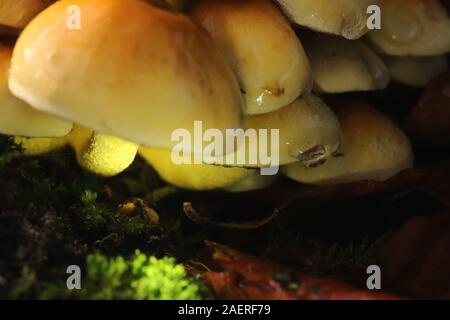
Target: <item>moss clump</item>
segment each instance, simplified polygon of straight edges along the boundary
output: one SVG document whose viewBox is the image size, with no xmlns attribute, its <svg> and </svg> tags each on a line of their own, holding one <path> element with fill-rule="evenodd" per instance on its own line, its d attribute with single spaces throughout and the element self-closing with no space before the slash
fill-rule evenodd
<svg viewBox="0 0 450 320">
<path fill-rule="evenodd" d="M 137 250 L 129 259 L 119 256 L 110 258 L 98 252 L 88 255 L 86 259 L 86 273 L 80 290 L 68 290 L 65 283 L 44 284 L 40 295 L 40 299 L 62 299 L 60 298 L 106 300 L 115 299 L 138 300 L 197 300 L 210 298 L 211 294 L 205 285 L 196 278 L 187 274 L 183 265 L 176 263 L 174 258 L 170 257 L 157 258 L 153 256 L 148 256 Z M 29 274 L 25 273 L 20 287 L 29 286 L 30 278 Z"/>
<path fill-rule="evenodd" d="M 181 261 L 188 260 L 203 236 L 189 237 L 189 223 L 182 220 L 183 216 L 157 206 L 155 191 L 165 187 L 151 168 L 138 159 L 123 174 L 109 178 L 103 178 L 87 173 L 80 168 L 71 152 L 64 152 L 37 157 L 20 156 L 21 148 L 9 137 L 0 135 L 0 190 L 0 247 L 0 299 L 70 298 L 75 294 L 74 298 L 106 298 L 105 291 L 99 291 L 99 281 L 107 281 L 88 275 L 100 269 L 100 261 L 91 253 L 97 251 L 112 257 L 130 257 L 137 249 L 154 257 L 174 256 Z M 151 298 L 151 294 L 138 296 L 131 294 L 132 290 L 145 292 L 144 287 L 156 282 L 145 282 L 144 274 L 130 274 L 130 261 L 140 261 L 135 258 L 123 260 L 127 270 L 115 277 L 121 285 L 112 292 L 114 297 L 137 299 Z M 86 287 L 80 292 L 71 292 L 66 289 L 66 267 L 73 264 L 81 266 Z M 104 264 L 112 269 L 120 267 L 120 258 L 103 258 L 108 260 Z M 121 288 L 130 280 L 136 281 L 136 289 L 130 288 L 122 295 Z M 170 274 L 176 275 L 180 267 L 174 267 Z M 148 257 L 143 267 L 151 264 Z M 190 286 L 179 292 L 189 292 Z M 101 275 L 105 271 L 98 271 L 96 275 Z M 91 264 L 97 260 L 97 267 Z"/>
</svg>

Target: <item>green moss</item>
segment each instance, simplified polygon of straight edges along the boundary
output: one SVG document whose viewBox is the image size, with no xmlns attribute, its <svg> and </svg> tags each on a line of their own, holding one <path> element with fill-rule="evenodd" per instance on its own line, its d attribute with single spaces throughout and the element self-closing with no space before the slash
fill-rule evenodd
<svg viewBox="0 0 450 320">
<path fill-rule="evenodd" d="M 67 290 L 64 283 L 57 284 L 44 284 L 44 288 L 38 297 L 42 299 L 67 298 L 105 300 L 114 299 L 139 300 L 195 300 L 211 298 L 211 294 L 205 285 L 196 278 L 187 274 L 183 265 L 176 263 L 174 258 L 166 257 L 159 259 L 153 256 L 149 256 L 137 251 L 129 259 L 119 256 L 110 258 L 98 252 L 88 255 L 86 261 L 86 274 L 82 282 L 82 288 L 78 290 Z"/>
<path fill-rule="evenodd" d="M 105 208 L 101 208 L 96 202 L 98 197 L 97 193 L 93 192 L 90 190 L 85 190 L 80 197 L 84 207 L 83 206 L 82 213 L 82 217 L 85 223 L 88 228 L 93 228 L 104 225 L 106 221 L 103 215 L 105 211 Z"/>
<path fill-rule="evenodd" d="M 160 217 L 159 207 L 154 209 L 153 197 L 147 196 L 163 185 L 150 167 L 138 159 L 125 173 L 111 178 L 103 178 L 84 172 L 78 165 L 72 153 L 67 152 L 39 157 L 18 157 L 20 149 L 12 139 L 0 135 L 0 190 L 0 247 L 0 299 L 17 299 L 84 298 L 107 297 L 108 291 L 115 297 L 135 299 L 157 297 L 157 293 L 146 293 L 152 282 L 146 280 L 142 271 L 140 275 L 131 273 L 131 261 L 121 257 L 130 257 L 137 249 L 154 257 L 175 256 L 180 260 L 187 260 L 195 249 L 182 231 L 179 215 L 162 212 Z M 86 288 L 77 295 L 66 289 L 66 267 L 71 264 L 82 266 Z M 195 294 L 194 286 L 188 285 L 183 289 L 177 288 L 179 296 Z M 107 258 L 106 264 L 101 264 L 98 255 L 88 255 L 96 250 L 114 258 Z M 99 277 L 104 273 L 102 265 L 117 271 L 107 279 Z M 103 282 L 108 282 L 113 278 L 121 283 L 116 287 L 99 285 Z M 125 178 L 134 180 L 138 190 L 130 190 Z M 181 266 L 173 269 L 169 275 L 175 280 Z M 146 270 L 152 263 L 149 257 L 142 269 Z M 121 258 L 126 270 L 120 273 Z M 127 285 L 128 281 L 134 281 L 134 287 Z M 158 279 L 160 285 L 164 276 Z M 198 237 L 195 241 L 203 239 Z"/>
</svg>

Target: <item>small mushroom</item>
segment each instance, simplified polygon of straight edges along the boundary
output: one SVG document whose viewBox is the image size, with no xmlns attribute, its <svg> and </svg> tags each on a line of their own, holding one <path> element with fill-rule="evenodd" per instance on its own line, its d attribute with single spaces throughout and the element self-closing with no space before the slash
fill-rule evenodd
<svg viewBox="0 0 450 320">
<path fill-rule="evenodd" d="M 302 94 L 310 91 L 312 84 L 312 80 L 309 63 L 301 43 L 286 19 L 273 3 L 269 0 L 219 0 L 215 1 L 203 0 L 197 3 L 190 12 L 192 18 L 206 28 L 222 52 L 238 78 L 246 103 L 245 114 L 261 114 L 271 112 L 291 103 Z"/>
<path fill-rule="evenodd" d="M 340 144 L 341 134 L 340 124 L 336 116 L 321 99 L 311 94 L 306 94 L 289 105 L 268 114 L 244 116 L 244 125 L 247 135 L 251 137 L 250 130 L 255 130 L 257 138 L 246 140 L 238 146 L 236 152 L 228 154 L 224 157 L 219 157 L 211 159 L 206 157 L 206 163 L 223 163 L 234 166 L 255 167 L 261 168 L 268 165 L 261 162 L 259 156 L 260 152 L 278 158 L 279 166 L 300 161 L 302 165 L 309 166 L 319 165 L 333 154 L 338 148 Z M 272 141 L 271 134 L 273 129 L 278 130 L 279 136 L 278 141 Z M 269 139 L 260 141 L 259 134 L 264 129 Z M 239 163 L 238 158 L 242 154 L 246 155 L 246 163 Z M 278 155 L 276 150 L 272 150 L 273 143 L 277 142 L 279 147 Z M 251 161 L 252 158 L 258 160 L 258 162 Z M 260 150 L 260 146 L 268 151 Z"/>
<path fill-rule="evenodd" d="M 400 56 L 425 56 L 440 55 L 450 52 L 450 20 L 446 10 L 439 0 L 381 0 L 380 4 L 382 15 L 382 22 L 381 29 L 369 33 L 368 37 L 373 45 L 382 52 L 389 55 Z"/>
<path fill-rule="evenodd" d="M 366 91 L 379 90 L 384 88 L 388 85 L 390 78 L 389 73 L 382 59 L 360 40 L 353 41 L 333 36 L 325 35 L 315 35 L 305 37 L 303 41 L 308 57 L 310 61 L 314 79 L 314 89 L 316 92 L 331 93 L 339 93 L 357 91 Z"/>
<path fill-rule="evenodd" d="M 9 86 L 13 94 L 29 103 L 33 108 L 71 121 L 103 135 L 102 139 L 112 136 L 146 146 L 171 149 L 175 144 L 170 138 L 175 129 L 185 128 L 193 133 L 194 121 L 202 121 L 203 129 L 213 128 L 222 130 L 241 127 L 243 103 L 238 84 L 231 70 L 206 32 L 184 15 L 175 11 L 168 11 L 137 0 L 62 0 L 47 8 L 27 25 L 18 40 L 13 53 L 9 82 Z M 66 28 L 67 20 L 66 8 L 70 5 L 77 5 L 82 13 L 82 27 L 78 31 Z M 187 150 L 199 153 L 203 150 Z"/>
<path fill-rule="evenodd" d="M 430 57 L 386 57 L 388 68 L 393 79 L 405 85 L 415 87 L 425 87 L 431 80 L 444 72 L 448 67 L 447 57 L 443 56 L 434 56 Z"/>
<path fill-rule="evenodd" d="M 18 28 L 24 28 L 37 14 L 43 10 L 53 2 L 55 2 L 51 0 L 0 0 L 0 25 L 4 25 L 9 27 Z"/>
<path fill-rule="evenodd" d="M 139 155 L 156 170 L 162 179 L 171 184 L 180 188 L 199 191 L 219 189 L 232 185 L 244 179 L 252 174 L 255 170 L 240 168 L 235 168 L 206 164 L 195 164 L 193 155 L 183 154 L 185 164 L 174 164 L 171 157 L 171 151 L 169 150 L 139 147 Z"/>
<path fill-rule="evenodd" d="M 69 133 L 72 128 L 72 124 L 54 117 L 38 111 L 32 108 L 25 102 L 15 97 L 10 91 L 8 87 L 8 75 L 12 50 L 7 46 L 0 44 L 0 129 L 0 133 L 10 135 L 14 135 L 30 137 L 59 137 L 64 136 Z"/>
<path fill-rule="evenodd" d="M 320 167 L 312 168 L 306 168 L 298 164 L 292 164 L 282 168 L 282 173 L 288 177 L 299 182 L 314 185 L 332 185 L 363 180 L 372 180 L 383 181 L 406 169 L 411 168 L 413 164 L 413 155 L 410 143 L 405 134 L 385 115 L 362 102 L 348 101 L 342 101 L 336 104 L 335 110 L 341 123 L 343 132 L 342 145 L 338 152 Z"/>
<path fill-rule="evenodd" d="M 378 4 L 379 0 L 288 0 L 276 0 L 289 18 L 294 22 L 298 24 L 320 32 L 335 34 L 350 39 L 355 39 L 359 38 L 367 32 L 367 18 L 368 20 L 367 10 L 369 6 Z"/>
</svg>

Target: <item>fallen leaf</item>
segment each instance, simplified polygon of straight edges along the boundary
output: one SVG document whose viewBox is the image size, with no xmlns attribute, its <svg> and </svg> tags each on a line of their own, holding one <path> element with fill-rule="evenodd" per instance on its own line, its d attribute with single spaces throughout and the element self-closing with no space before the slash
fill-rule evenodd
<svg viewBox="0 0 450 320">
<path fill-rule="evenodd" d="M 209 283 L 217 297 L 221 299 L 281 300 L 376 300 L 401 299 L 400 297 L 379 291 L 375 292 L 356 288 L 335 279 L 330 278 L 310 276 L 271 262 L 253 257 L 213 242 L 207 242 L 208 252 L 206 260 L 210 260 L 209 264 L 215 267 L 201 273 L 204 280 Z M 209 262 L 203 262 L 206 266 Z"/>
</svg>

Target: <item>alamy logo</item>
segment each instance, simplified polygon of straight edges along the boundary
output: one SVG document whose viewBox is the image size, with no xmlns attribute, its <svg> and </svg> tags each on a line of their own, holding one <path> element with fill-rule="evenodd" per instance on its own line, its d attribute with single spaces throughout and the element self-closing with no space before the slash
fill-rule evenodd
<svg viewBox="0 0 450 320">
<path fill-rule="evenodd" d="M 81 270 L 79 266 L 77 265 L 71 265 L 67 267 L 66 272 L 69 275 L 66 281 L 66 283 L 67 289 L 72 290 L 80 290 L 81 288 Z"/>
<path fill-rule="evenodd" d="M 370 30 L 381 30 L 381 8 L 377 5 L 370 5 L 367 9 L 367 14 L 369 14 L 370 15 L 367 21 L 367 28 Z"/>
<path fill-rule="evenodd" d="M 70 30 L 80 30 L 81 28 L 81 10 L 79 6 L 75 5 L 70 5 L 69 7 L 68 5 L 66 12 L 68 16 L 66 22 L 66 27 Z"/>
<path fill-rule="evenodd" d="M 229 166 L 243 166 L 247 167 L 260 168 L 261 175 L 274 175 L 278 173 L 279 169 L 279 129 L 226 129 L 224 134 L 223 130 L 215 129 L 208 129 L 203 132 L 203 126 L 201 121 L 195 121 L 193 136 L 189 130 L 182 128 L 174 130 L 171 136 L 171 140 L 177 144 L 172 148 L 171 158 L 173 163 L 177 165 L 186 164 L 211 164 Z"/>
<path fill-rule="evenodd" d="M 381 269 L 379 266 L 375 265 L 371 265 L 367 267 L 366 273 L 370 275 L 368 278 L 366 282 L 367 288 L 370 290 L 381 290 Z"/>
</svg>

